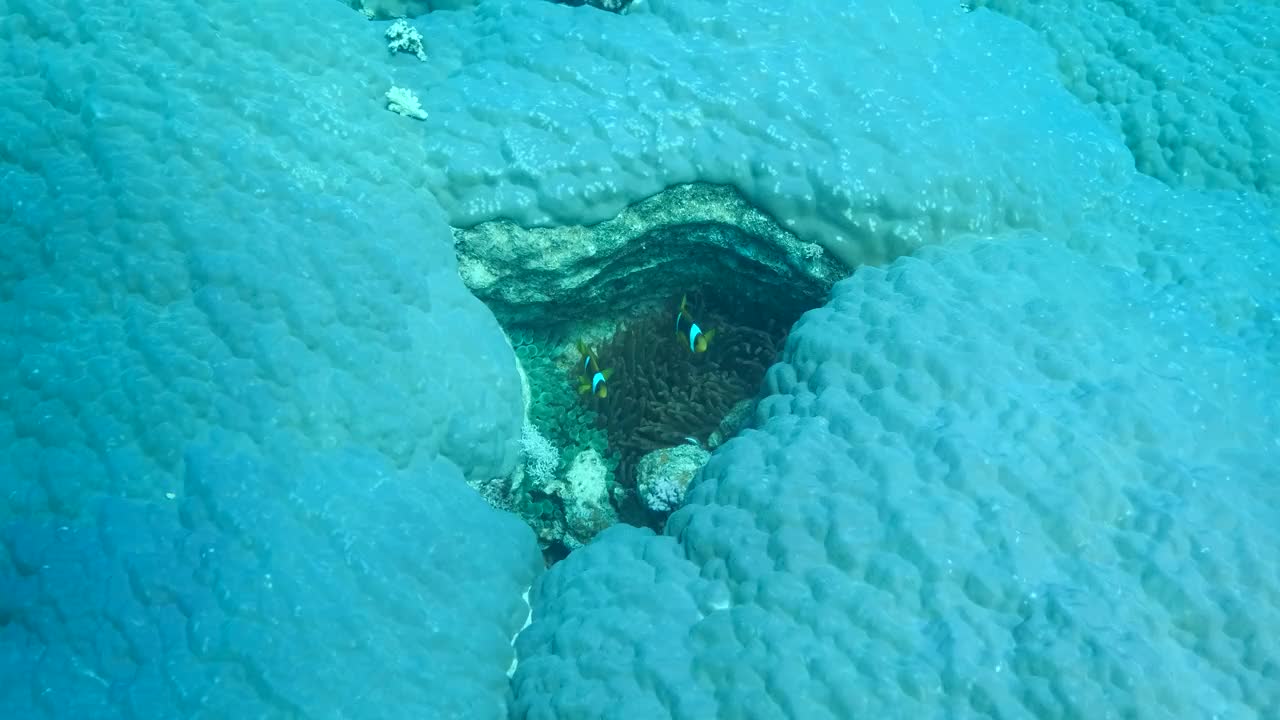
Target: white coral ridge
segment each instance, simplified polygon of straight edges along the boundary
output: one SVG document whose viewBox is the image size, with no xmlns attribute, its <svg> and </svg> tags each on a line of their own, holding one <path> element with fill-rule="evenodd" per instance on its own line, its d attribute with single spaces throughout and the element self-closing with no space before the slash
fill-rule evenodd
<svg viewBox="0 0 1280 720">
<path fill-rule="evenodd" d="M 427 57 L 422 42 L 422 34 L 402 19 L 396 21 L 389 26 L 385 33 L 388 43 L 387 47 L 390 53 L 404 52 L 415 55 L 421 61 L 426 61 Z"/>
<path fill-rule="evenodd" d="M 399 114 L 421 120 L 426 120 L 427 114 L 422 108 L 419 100 L 413 92 L 407 89 L 394 86 L 385 93 L 388 103 L 388 109 Z"/>
<path fill-rule="evenodd" d="M 656 512 L 672 512 L 680 506 L 684 499 L 688 487 L 694 476 L 710 457 L 710 453 L 695 445 L 683 445 L 676 447 L 652 451 L 641 458 L 636 468 L 637 490 L 647 506 Z"/>
</svg>

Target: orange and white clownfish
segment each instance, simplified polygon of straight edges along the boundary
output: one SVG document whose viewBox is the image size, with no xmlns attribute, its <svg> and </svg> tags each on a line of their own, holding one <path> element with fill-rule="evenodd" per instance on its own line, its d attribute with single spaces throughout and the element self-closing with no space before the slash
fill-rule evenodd
<svg viewBox="0 0 1280 720">
<path fill-rule="evenodd" d="M 714 338 L 715 330 L 704 332 L 689 314 L 687 307 L 687 296 L 683 296 L 676 318 L 675 327 L 677 337 L 680 341 L 688 346 L 691 352 L 700 353 L 705 352 L 710 341 Z"/>
<path fill-rule="evenodd" d="M 589 392 L 596 397 L 602 399 L 607 397 L 607 381 L 612 374 L 612 369 L 601 370 L 598 364 L 596 356 L 586 344 L 579 340 L 576 346 L 582 356 L 582 364 L 580 368 L 581 373 L 578 377 L 579 382 L 578 393 L 585 394 Z"/>
</svg>

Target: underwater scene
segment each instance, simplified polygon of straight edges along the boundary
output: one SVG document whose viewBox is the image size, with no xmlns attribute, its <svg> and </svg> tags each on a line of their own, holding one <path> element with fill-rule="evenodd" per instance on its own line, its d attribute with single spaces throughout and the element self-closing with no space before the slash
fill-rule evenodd
<svg viewBox="0 0 1280 720">
<path fill-rule="evenodd" d="M 800 0 L 785 3 L 712 0 L 0 0 L 0 719 L 856 720 L 861 719 L 1272 720 L 1280 713 L 1280 4 L 1199 0 Z"/>
</svg>

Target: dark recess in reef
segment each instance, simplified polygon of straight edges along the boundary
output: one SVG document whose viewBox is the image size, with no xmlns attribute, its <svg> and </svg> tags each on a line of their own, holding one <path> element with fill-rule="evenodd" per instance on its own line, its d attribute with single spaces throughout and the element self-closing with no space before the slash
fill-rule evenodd
<svg viewBox="0 0 1280 720">
<path fill-rule="evenodd" d="M 676 507 L 695 467 L 722 442 L 752 421 L 754 400 L 791 326 L 803 312 L 822 304 L 832 285 L 851 271 L 816 242 L 801 239 L 749 203 L 732 187 L 695 183 L 671 187 L 622 209 L 615 217 L 590 225 L 523 227 L 503 218 L 453 230 L 459 276 L 491 309 L 508 334 L 528 387 L 521 464 L 511 476 L 476 486 L 495 506 L 516 512 L 532 526 L 552 563 L 618 520 L 661 531 L 669 512 L 649 509 Z M 706 353 L 693 355 L 674 329 L 680 295 L 687 293 L 691 312 L 704 331 L 717 331 Z M 580 395 L 583 356 L 576 343 L 588 345 L 602 371 L 612 369 L 604 399 Z M 535 434 L 558 450 L 559 458 L 549 470 L 542 445 L 523 446 Z M 644 477 L 638 477 L 638 465 L 651 451 L 676 450 L 648 458 Z"/>
</svg>

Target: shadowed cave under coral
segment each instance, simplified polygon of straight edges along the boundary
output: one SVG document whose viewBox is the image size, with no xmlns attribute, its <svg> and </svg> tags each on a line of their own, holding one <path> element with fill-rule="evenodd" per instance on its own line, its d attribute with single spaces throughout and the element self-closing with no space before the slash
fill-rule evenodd
<svg viewBox="0 0 1280 720">
<path fill-rule="evenodd" d="M 688 309 L 703 329 L 715 333 L 705 353 L 691 353 L 686 340 L 676 334 L 675 317 L 680 298 L 670 299 L 617 325 L 614 333 L 594 346 L 602 367 L 612 368 L 607 398 L 577 392 L 580 359 L 571 332 L 517 331 L 515 346 L 529 384 L 530 402 L 527 421 L 559 451 L 554 482 L 541 484 L 523 472 L 500 503 L 522 516 L 538 534 L 548 565 L 557 561 L 605 527 L 596 525 L 590 532 L 572 531 L 575 504 L 586 503 L 580 488 L 568 478 L 580 453 L 599 453 L 606 475 L 599 503 L 607 503 L 612 520 L 662 531 L 670 512 L 654 510 L 645 503 L 638 488 L 637 469 L 645 454 L 689 444 L 712 451 L 749 422 L 766 371 L 782 348 L 790 328 L 809 306 L 800 300 L 773 302 L 756 293 L 711 290 L 688 294 Z"/>
<path fill-rule="evenodd" d="M 660 530 L 707 455 L 749 422 L 763 378 L 801 314 L 823 302 L 832 285 L 850 271 L 816 245 L 802 242 L 747 203 L 732 188 L 704 185 L 676 186 L 629 207 L 616 218 L 590 227 L 523 228 L 503 220 L 454 231 L 460 276 L 491 309 L 510 337 L 527 389 L 522 463 L 513 476 L 478 489 L 494 504 L 521 515 L 537 533 L 550 564 L 617 521 Z M 612 370 L 606 399 L 579 394 L 582 340 L 595 351 L 601 368 Z M 705 353 L 692 353 L 674 326 L 681 296 L 703 331 L 716 333 Z"/>
</svg>

